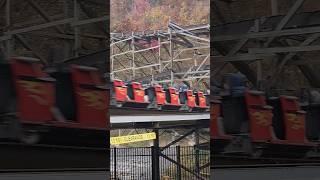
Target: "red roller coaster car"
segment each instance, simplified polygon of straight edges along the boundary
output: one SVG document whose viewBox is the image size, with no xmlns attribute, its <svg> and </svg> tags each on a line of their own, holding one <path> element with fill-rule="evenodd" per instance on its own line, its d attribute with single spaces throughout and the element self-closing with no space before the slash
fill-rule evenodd
<svg viewBox="0 0 320 180">
<path fill-rule="evenodd" d="M 278 98 L 271 98 L 267 100 L 263 92 L 257 91 L 245 91 L 244 96 L 240 97 L 224 97 L 220 100 L 212 101 L 211 108 L 211 139 L 216 153 L 231 153 L 246 154 L 254 156 L 264 156 L 273 157 L 277 156 L 294 157 L 303 157 L 308 156 L 311 151 L 314 156 L 319 146 L 317 142 L 313 142 L 308 139 L 306 135 L 306 112 L 301 110 L 296 97 L 286 96 L 281 96 Z"/>
<path fill-rule="evenodd" d="M 11 59 L 9 64 L 1 64 L 0 82 L 1 86 L 0 97 L 3 98 L 5 103 L 0 103 L 0 123 L 1 123 L 5 133 L 1 133 L 1 138 L 18 139 L 28 143 L 36 143 L 38 142 L 42 132 L 47 132 L 53 129 L 78 129 L 94 131 L 105 131 L 108 126 L 108 91 L 104 86 L 102 79 L 96 69 L 74 65 L 68 66 L 68 72 L 58 72 L 53 73 L 55 78 L 53 78 L 43 71 L 43 66 L 38 60 L 30 58 L 22 58 L 18 57 Z"/>
</svg>

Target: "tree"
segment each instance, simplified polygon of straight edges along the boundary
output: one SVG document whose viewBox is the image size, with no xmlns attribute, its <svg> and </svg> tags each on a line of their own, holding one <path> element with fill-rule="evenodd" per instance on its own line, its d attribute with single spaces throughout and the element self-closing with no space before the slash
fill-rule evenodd
<svg viewBox="0 0 320 180">
<path fill-rule="evenodd" d="M 209 0 L 111 0 L 111 31 L 114 32 L 116 31 L 121 32 L 136 31 L 151 30 L 166 29 L 169 19 L 177 23 L 182 25 L 201 24 L 208 23 L 209 19 L 209 7 L 210 3 Z"/>
<path fill-rule="evenodd" d="M 149 9 L 151 8 L 151 6 L 149 2 L 149 0 L 135 0 L 133 6 L 133 15 L 137 15 L 138 16 L 144 13 Z"/>
</svg>

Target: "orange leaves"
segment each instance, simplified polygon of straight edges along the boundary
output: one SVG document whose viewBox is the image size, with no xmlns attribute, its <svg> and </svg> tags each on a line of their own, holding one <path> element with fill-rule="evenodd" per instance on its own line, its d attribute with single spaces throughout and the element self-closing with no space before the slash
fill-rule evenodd
<svg viewBox="0 0 320 180">
<path fill-rule="evenodd" d="M 138 31 L 151 30 L 166 29 L 169 19 L 179 24 L 183 25 L 200 24 L 204 24 L 209 22 L 209 0 L 111 0 L 111 32 L 125 32 Z"/>
</svg>

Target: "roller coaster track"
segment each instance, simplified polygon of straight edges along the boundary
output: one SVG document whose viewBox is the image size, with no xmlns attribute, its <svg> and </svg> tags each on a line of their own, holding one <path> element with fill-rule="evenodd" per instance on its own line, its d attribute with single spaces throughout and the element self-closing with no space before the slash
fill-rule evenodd
<svg viewBox="0 0 320 180">
<path fill-rule="evenodd" d="M 293 166 L 297 166 L 301 165 L 302 166 L 315 165 L 320 166 L 320 159 L 318 158 L 311 159 L 295 158 L 256 158 L 241 156 L 236 156 L 218 155 L 214 155 L 213 159 L 212 157 L 213 165 L 210 167 L 214 169 L 233 168 L 237 168 L 264 167 L 278 167 L 276 166 L 282 167 L 289 166 L 287 167 Z"/>
<path fill-rule="evenodd" d="M 143 108 L 124 107 L 120 107 L 111 106 L 109 112 L 110 110 L 111 115 L 123 115 L 124 112 L 124 110 L 126 115 L 137 115 L 154 114 L 159 114 L 163 115 L 168 114 L 174 115 L 172 114 L 197 114 L 202 112 L 190 112 L 175 110 L 158 110 Z M 205 113 L 207 113 L 206 111 Z"/>
<path fill-rule="evenodd" d="M 145 128 L 152 128 L 158 125 L 162 127 L 170 128 L 177 127 L 188 127 L 195 126 L 205 128 L 209 127 L 209 122 L 210 116 L 209 112 L 187 112 L 175 110 L 163 110 L 159 111 L 159 110 L 146 109 L 124 108 L 110 107 L 110 117 L 111 129 L 136 127 Z"/>
<path fill-rule="evenodd" d="M 281 164 L 264 164 L 246 165 L 230 165 L 214 166 L 214 169 L 239 169 L 244 168 L 248 169 L 261 168 L 273 168 L 290 167 L 300 167 L 305 166 L 303 167 L 311 166 L 315 166 L 320 167 L 320 162 L 316 163 L 299 163 Z"/>
</svg>

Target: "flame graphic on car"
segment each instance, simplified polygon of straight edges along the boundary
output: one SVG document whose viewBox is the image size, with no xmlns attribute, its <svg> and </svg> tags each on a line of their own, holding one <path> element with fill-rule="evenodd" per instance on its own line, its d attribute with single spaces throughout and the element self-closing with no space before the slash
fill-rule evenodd
<svg viewBox="0 0 320 180">
<path fill-rule="evenodd" d="M 43 96 L 43 95 L 47 94 L 46 93 L 43 88 L 43 84 L 39 83 L 41 82 L 26 81 L 23 80 L 19 81 L 19 83 L 29 94 L 28 96 L 35 100 L 38 104 L 43 105 L 48 105 L 48 101 L 45 100 Z"/>
<path fill-rule="evenodd" d="M 144 91 L 142 90 L 135 90 L 136 95 L 142 97 L 140 96 L 144 96 Z"/>
<path fill-rule="evenodd" d="M 104 98 L 99 92 L 94 92 L 95 91 L 91 92 L 87 92 L 77 93 L 82 97 L 83 97 L 86 102 L 87 102 L 87 106 L 89 107 L 93 107 L 93 108 L 98 110 L 102 110 L 107 108 L 107 104 Z"/>
<path fill-rule="evenodd" d="M 291 126 L 290 127 L 295 130 L 299 130 L 299 129 L 303 128 L 303 120 L 296 115 L 297 114 L 287 113 L 288 120 L 291 124 Z"/>
<path fill-rule="evenodd" d="M 271 122 L 268 120 L 270 115 L 271 115 L 270 113 L 266 113 L 257 111 L 257 112 L 252 113 L 252 114 L 257 121 L 256 123 L 259 125 L 264 126 L 269 126 Z"/>
</svg>

